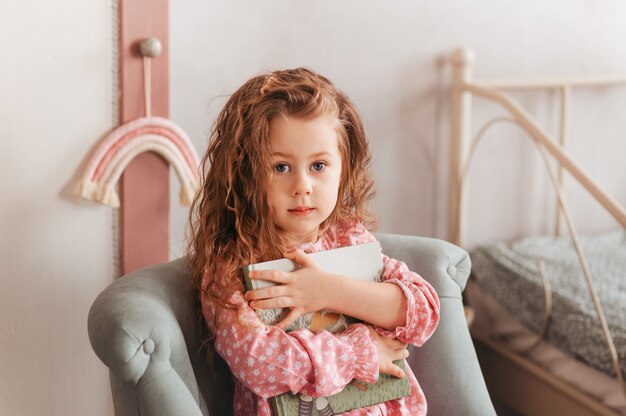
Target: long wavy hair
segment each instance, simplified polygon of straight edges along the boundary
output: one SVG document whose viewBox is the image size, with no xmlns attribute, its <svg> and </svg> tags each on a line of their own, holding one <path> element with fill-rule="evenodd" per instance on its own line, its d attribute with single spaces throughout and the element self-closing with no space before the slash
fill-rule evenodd
<svg viewBox="0 0 626 416">
<path fill-rule="evenodd" d="M 351 101 L 326 78 L 306 68 L 276 71 L 254 77 L 241 86 L 228 100 L 213 126 L 208 149 L 202 160 L 202 168 L 205 173 L 200 190 L 193 203 L 190 216 L 190 234 L 188 254 L 192 269 L 192 283 L 197 295 L 204 293 L 207 301 L 218 307 L 234 307 L 229 302 L 231 295 L 244 289 L 241 267 L 247 264 L 281 258 L 281 243 L 285 237 L 274 225 L 266 195 L 271 172 L 268 140 L 271 120 L 279 116 L 311 118 L 329 114 L 337 116 L 342 162 L 342 170 L 337 204 L 330 216 L 320 225 L 321 232 L 339 221 L 352 220 L 372 226 L 376 221 L 368 209 L 368 203 L 373 196 L 374 188 L 369 168 L 371 156 L 361 120 Z M 203 277 L 207 272 L 208 284 L 202 286 Z"/>
<path fill-rule="evenodd" d="M 367 207 L 375 192 L 370 171 L 370 154 L 362 123 L 352 102 L 326 78 L 305 68 L 272 72 L 251 78 L 230 97 L 218 117 L 211 131 L 209 146 L 202 160 L 203 177 L 200 189 L 192 204 L 189 221 L 188 259 L 192 272 L 192 287 L 196 310 L 201 320 L 201 297 L 215 308 L 234 308 L 230 301 L 233 294 L 245 289 L 241 269 L 244 265 L 281 257 L 281 248 L 289 241 L 287 236 L 279 231 L 273 221 L 267 195 L 271 169 L 268 141 L 271 121 L 278 117 L 312 118 L 324 115 L 336 116 L 342 164 L 342 169 L 337 203 L 332 213 L 320 226 L 321 233 L 337 222 L 350 220 L 360 222 L 371 228 L 376 220 Z M 209 360 L 221 382 L 217 385 L 224 397 L 232 396 L 232 380 L 225 362 L 214 353 L 213 338 L 205 324 L 201 326 Z M 232 409 L 226 407 L 215 409 L 220 414 L 230 414 Z M 232 401 L 225 400 L 220 406 L 228 406 Z M 203 286 L 204 273 L 208 276 Z"/>
</svg>

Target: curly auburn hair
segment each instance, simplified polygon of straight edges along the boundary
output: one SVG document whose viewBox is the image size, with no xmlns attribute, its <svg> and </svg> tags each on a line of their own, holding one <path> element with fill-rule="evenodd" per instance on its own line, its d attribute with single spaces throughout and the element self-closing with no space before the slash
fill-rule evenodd
<svg viewBox="0 0 626 416">
<path fill-rule="evenodd" d="M 271 218 L 266 192 L 271 173 L 268 138 L 272 120 L 279 116 L 302 118 L 312 118 L 328 114 L 336 116 L 342 162 L 342 170 L 337 204 L 330 216 L 320 227 L 320 233 L 338 221 L 353 220 L 372 226 L 374 218 L 366 207 L 375 190 L 369 168 L 371 158 L 362 123 L 351 101 L 326 78 L 305 68 L 272 72 L 251 78 L 230 97 L 212 128 L 209 147 L 202 161 L 202 168 L 205 173 L 200 190 L 193 203 L 190 216 L 190 236 L 188 254 L 192 270 L 192 284 L 198 300 L 202 292 L 215 307 L 234 307 L 229 302 L 231 295 L 245 289 L 241 269 L 244 265 L 282 257 L 280 242 L 285 241 Z M 209 279 L 208 284 L 202 288 L 202 282 L 205 271 Z"/>
<path fill-rule="evenodd" d="M 200 190 L 193 201 L 189 221 L 188 260 L 191 264 L 193 297 L 196 309 L 200 312 L 202 293 L 213 308 L 234 307 L 229 301 L 234 293 L 245 289 L 241 269 L 244 265 L 281 257 L 281 246 L 286 240 L 274 224 L 266 194 L 271 173 L 269 142 L 270 123 L 277 117 L 313 118 L 324 115 L 336 116 L 342 167 L 337 204 L 329 217 L 320 226 L 320 233 L 340 221 L 350 220 L 372 225 L 374 220 L 366 205 L 374 195 L 373 181 L 369 169 L 371 159 L 362 123 L 351 101 L 326 78 L 307 69 L 298 69 L 275 71 L 250 79 L 231 96 L 219 115 L 212 129 L 209 146 L 202 160 L 203 177 Z M 232 377 L 225 362 L 215 353 L 212 336 L 205 325 L 200 325 L 208 360 L 220 382 L 216 384 L 219 391 L 218 397 L 233 398 Z M 213 414 L 232 414 L 232 399 L 213 403 Z M 203 286 L 205 272 L 209 281 Z M 202 313 L 198 313 L 199 320 L 203 320 Z"/>
</svg>

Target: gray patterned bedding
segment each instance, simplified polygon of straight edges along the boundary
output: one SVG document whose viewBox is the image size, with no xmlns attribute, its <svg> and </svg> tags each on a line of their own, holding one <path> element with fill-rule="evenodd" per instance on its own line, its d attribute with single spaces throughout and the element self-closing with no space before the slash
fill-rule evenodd
<svg viewBox="0 0 626 416">
<path fill-rule="evenodd" d="M 472 273 L 481 289 L 493 297 L 527 327 L 536 332 L 540 331 L 544 314 L 544 295 L 540 276 L 537 270 L 536 258 L 544 259 L 546 274 L 552 287 L 553 311 L 551 323 L 546 335 L 547 341 L 580 361 L 615 378 L 610 358 L 576 253 L 568 236 L 560 237 L 534 237 L 522 239 L 509 244 L 499 243 L 479 247 L 471 252 Z M 626 378 L 626 232 L 620 230 L 603 234 L 580 237 L 581 243 L 590 268 L 591 274 L 622 364 L 622 371 Z"/>
</svg>

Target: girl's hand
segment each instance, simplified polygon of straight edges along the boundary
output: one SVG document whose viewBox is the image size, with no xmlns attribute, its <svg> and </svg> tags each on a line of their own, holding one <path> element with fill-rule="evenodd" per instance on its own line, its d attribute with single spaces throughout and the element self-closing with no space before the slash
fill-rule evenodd
<svg viewBox="0 0 626 416">
<path fill-rule="evenodd" d="M 402 369 L 393 363 L 393 361 L 401 359 L 406 359 L 409 355 L 407 344 L 395 338 L 383 336 L 375 331 L 374 328 L 368 325 L 368 329 L 370 330 L 370 337 L 377 343 L 379 355 L 379 373 L 389 374 L 398 378 L 403 378 L 405 374 Z"/>
<path fill-rule="evenodd" d="M 267 280 L 278 284 L 274 286 L 246 292 L 245 297 L 250 302 L 250 306 L 255 309 L 290 308 L 288 315 L 275 326 L 285 329 L 303 315 L 309 313 L 321 310 L 326 307 L 327 291 L 332 290 L 331 275 L 322 271 L 300 248 L 284 254 L 286 258 L 295 261 L 301 268 L 293 272 L 285 272 L 274 270 L 259 270 L 251 271 L 249 275 L 250 279 Z"/>
</svg>

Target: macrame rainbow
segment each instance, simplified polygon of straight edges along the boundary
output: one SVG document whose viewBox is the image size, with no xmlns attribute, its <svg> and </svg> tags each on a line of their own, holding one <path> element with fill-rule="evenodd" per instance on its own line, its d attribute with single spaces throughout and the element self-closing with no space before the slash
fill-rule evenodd
<svg viewBox="0 0 626 416">
<path fill-rule="evenodd" d="M 128 164 L 138 155 L 147 151 L 152 151 L 162 156 L 174 169 L 181 184 L 180 195 L 180 200 L 182 204 L 190 205 L 197 191 L 200 182 L 199 159 L 194 147 L 186 133 L 169 119 L 151 116 L 138 118 L 122 125 L 108 134 L 103 140 L 89 160 L 82 177 L 74 190 L 78 195 L 87 199 L 114 207 L 120 207 L 120 200 L 115 188 L 122 173 Z"/>
</svg>

